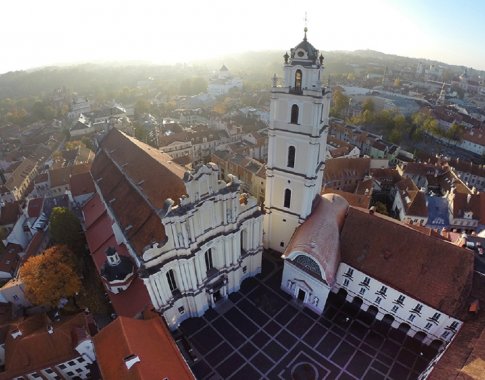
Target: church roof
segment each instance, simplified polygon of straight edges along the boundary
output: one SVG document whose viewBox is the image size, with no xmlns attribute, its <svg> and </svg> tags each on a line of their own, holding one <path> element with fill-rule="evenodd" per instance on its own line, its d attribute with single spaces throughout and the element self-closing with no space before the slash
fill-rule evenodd
<svg viewBox="0 0 485 380">
<path fill-rule="evenodd" d="M 473 252 L 456 246 L 440 239 L 423 234 L 393 219 L 377 214 L 371 214 L 365 210 L 350 207 L 340 237 L 342 261 L 364 273 L 416 299 L 449 315 L 459 317 L 463 310 L 464 303 L 470 291 L 473 272 Z"/>
<path fill-rule="evenodd" d="M 183 180 L 185 169 L 173 162 L 170 156 L 115 129 L 111 129 L 109 133 L 103 140 L 92 166 L 91 173 L 100 190 L 102 198 L 110 207 L 120 227 L 138 255 L 142 255 L 144 247 L 151 243 L 157 242 L 162 243 L 166 240 L 165 230 L 158 213 L 163 209 L 166 198 L 172 198 L 176 204 L 182 195 L 187 194 Z"/>
<path fill-rule="evenodd" d="M 326 194 L 321 196 L 317 196 L 315 199 L 312 213 L 306 221 L 297 228 L 285 252 L 285 256 L 288 257 L 293 253 L 299 252 L 306 253 L 317 261 L 323 270 L 325 275 L 325 279 L 330 286 L 334 283 L 337 270 L 340 263 L 340 250 L 339 233 L 344 221 L 349 204 L 342 196 L 334 194 Z"/>
<path fill-rule="evenodd" d="M 307 29 L 305 26 L 305 32 L 303 40 L 298 44 L 295 48 L 291 49 L 291 57 L 292 63 L 304 64 L 304 61 L 311 61 L 313 64 L 318 58 L 318 51 L 307 39 L 306 32 L 307 34 Z"/>
</svg>

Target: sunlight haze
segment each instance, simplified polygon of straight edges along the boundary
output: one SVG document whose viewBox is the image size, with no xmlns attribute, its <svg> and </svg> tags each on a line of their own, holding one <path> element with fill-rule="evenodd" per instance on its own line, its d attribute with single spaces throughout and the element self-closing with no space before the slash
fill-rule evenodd
<svg viewBox="0 0 485 380">
<path fill-rule="evenodd" d="M 460 4 L 449 1 L 385 1 L 310 1 L 306 2 L 274 1 L 171 1 L 98 1 L 88 0 L 81 2 L 20 0 L 15 2 L 3 2 L 0 7 L 1 13 L 0 33 L 1 37 L 0 73 L 48 65 L 109 61 L 144 61 L 156 63 L 168 63 L 187 62 L 247 51 L 276 50 L 286 51 L 302 39 L 307 12 L 308 37 L 314 46 L 323 51 L 367 49 L 405 56 L 433 59 L 447 63 L 485 69 L 484 33 L 480 26 L 480 16 L 484 14 L 485 6 L 479 2 L 466 1 Z"/>
</svg>

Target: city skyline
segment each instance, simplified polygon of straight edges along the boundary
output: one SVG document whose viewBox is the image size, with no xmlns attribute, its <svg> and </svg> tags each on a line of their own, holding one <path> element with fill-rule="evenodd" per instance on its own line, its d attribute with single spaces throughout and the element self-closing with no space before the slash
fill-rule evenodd
<svg viewBox="0 0 485 380">
<path fill-rule="evenodd" d="M 135 2 L 106 0 L 101 3 L 88 0 L 81 5 L 53 0 L 43 2 L 23 1 L 1 4 L 3 18 L 0 28 L 2 54 L 0 73 L 52 65 L 107 61 L 144 61 L 154 63 L 190 62 L 248 51 L 287 50 L 298 43 L 303 33 L 307 13 L 308 38 L 316 48 L 324 51 L 369 49 L 402 56 L 435 60 L 485 71 L 485 52 L 480 48 L 485 42 L 485 34 L 480 28 L 480 17 L 485 11 L 485 4 L 468 1 L 462 4 L 450 1 L 397 1 L 371 0 L 365 3 L 352 0 L 324 2 L 310 1 L 301 5 L 289 1 L 265 2 L 247 1 L 240 5 L 230 2 L 215 1 L 209 4 L 189 0 L 167 4 L 146 0 Z"/>
</svg>

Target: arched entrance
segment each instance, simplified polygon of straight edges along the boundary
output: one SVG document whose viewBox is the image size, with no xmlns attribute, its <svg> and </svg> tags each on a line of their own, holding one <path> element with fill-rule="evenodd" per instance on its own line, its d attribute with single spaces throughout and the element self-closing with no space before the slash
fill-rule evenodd
<svg viewBox="0 0 485 380">
<path fill-rule="evenodd" d="M 420 342 L 423 342 L 427 336 L 427 334 L 425 332 L 419 331 L 414 335 L 414 339 L 415 339 Z"/>
</svg>

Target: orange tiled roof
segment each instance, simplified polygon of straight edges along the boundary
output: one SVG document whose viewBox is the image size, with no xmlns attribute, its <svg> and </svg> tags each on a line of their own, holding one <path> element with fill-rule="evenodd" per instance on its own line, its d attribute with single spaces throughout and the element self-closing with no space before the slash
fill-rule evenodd
<svg viewBox="0 0 485 380">
<path fill-rule="evenodd" d="M 170 156 L 155 149 L 115 129 L 111 129 L 102 142 L 93 164 L 91 171 L 94 180 L 98 186 L 102 197 L 112 210 L 121 228 L 137 253 L 141 255 L 144 247 L 151 243 L 156 242 L 162 243 L 166 240 L 165 230 L 160 220 L 159 211 L 163 209 L 165 200 L 171 198 L 177 203 L 182 195 L 186 194 L 185 185 L 183 179 L 185 169 L 173 162 Z"/>
<path fill-rule="evenodd" d="M 77 342 L 72 338 L 72 330 L 79 328 L 88 329 L 88 322 L 84 313 L 81 313 L 58 322 L 52 321 L 44 314 L 37 314 L 19 321 L 10 324 L 10 328 L 5 341 L 5 371 L 0 373 L 0 379 L 9 379 L 41 369 L 47 366 L 58 364 L 79 356 L 79 353 L 75 349 Z M 23 335 L 14 339 L 9 332 L 18 329 L 22 332 Z M 53 333 L 49 334 L 46 328 L 49 324 L 53 326 Z"/>
<path fill-rule="evenodd" d="M 464 303 L 470 291 L 473 271 L 473 252 L 456 246 L 440 239 L 427 236 L 393 219 L 377 214 L 370 215 L 368 211 L 351 207 L 346 218 L 341 235 L 341 251 L 342 261 L 394 288 L 419 300 L 449 315 L 459 316 L 464 309 Z M 401 275 L 406 272 L 406 276 Z"/>
<path fill-rule="evenodd" d="M 122 380 L 175 379 L 179 380 L 194 379 L 193 375 L 179 351 L 168 330 L 158 316 L 147 320 L 139 320 L 123 317 L 119 317 L 95 336 L 94 341 L 97 357 L 97 361 L 103 378 Z M 136 355 L 140 360 L 128 370 L 123 359 L 130 355 Z"/>
</svg>

